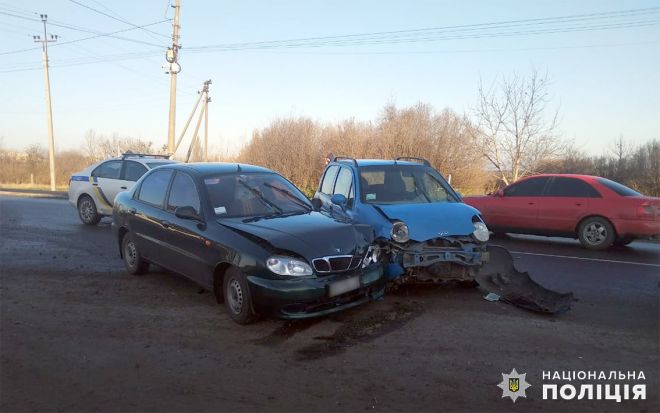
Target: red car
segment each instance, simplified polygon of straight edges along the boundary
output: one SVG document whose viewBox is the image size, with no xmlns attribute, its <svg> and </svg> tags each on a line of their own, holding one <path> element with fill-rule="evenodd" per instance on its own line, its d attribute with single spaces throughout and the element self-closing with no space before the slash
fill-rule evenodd
<svg viewBox="0 0 660 413">
<path fill-rule="evenodd" d="M 597 250 L 605 249 L 613 245 L 625 245 L 636 239 L 660 235 L 660 198 L 645 196 L 619 183 L 600 177 L 584 175 L 554 174 L 544 174 L 524 178 L 488 196 L 465 197 L 464 202 L 480 210 L 484 221 L 492 231 L 502 233 L 507 232 L 554 236 L 577 237 L 584 247 Z"/>
</svg>

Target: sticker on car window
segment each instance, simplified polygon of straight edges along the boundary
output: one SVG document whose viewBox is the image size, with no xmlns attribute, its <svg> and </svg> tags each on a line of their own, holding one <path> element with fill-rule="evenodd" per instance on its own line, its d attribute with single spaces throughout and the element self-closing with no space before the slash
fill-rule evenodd
<svg viewBox="0 0 660 413">
<path fill-rule="evenodd" d="M 366 196 L 366 200 L 376 200 L 376 193 L 367 193 Z"/>
<path fill-rule="evenodd" d="M 223 206 L 218 206 L 220 207 L 215 207 L 214 210 L 215 214 L 218 215 L 226 214 L 226 208 Z"/>
</svg>

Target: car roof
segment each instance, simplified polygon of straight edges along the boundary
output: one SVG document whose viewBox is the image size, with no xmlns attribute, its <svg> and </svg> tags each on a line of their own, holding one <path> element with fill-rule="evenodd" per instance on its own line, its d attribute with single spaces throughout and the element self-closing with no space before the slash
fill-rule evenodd
<svg viewBox="0 0 660 413">
<path fill-rule="evenodd" d="M 527 176 L 523 178 L 520 180 L 524 179 L 536 177 L 564 177 L 581 179 L 586 180 L 595 180 L 600 178 L 602 177 L 597 176 L 581 174 L 558 174 L 554 173 L 556 174 L 538 174 Z"/>
<path fill-rule="evenodd" d="M 414 166 L 423 166 L 425 165 L 419 162 L 407 161 L 400 160 L 398 161 L 394 160 L 380 159 L 355 159 L 355 163 L 353 159 L 338 159 L 335 163 L 345 164 L 354 166 L 356 161 L 359 167 L 374 166 L 389 166 L 393 165 Z"/>
<path fill-rule="evenodd" d="M 260 172 L 273 173 L 273 171 L 269 169 L 253 165 L 240 163 L 233 163 L 215 162 L 209 163 L 202 162 L 198 163 L 180 163 L 167 165 L 170 167 L 175 169 L 193 171 L 201 175 L 205 175 L 220 174 L 238 172 L 245 172 L 249 173 L 256 172 Z"/>
<path fill-rule="evenodd" d="M 105 162 L 111 160 L 127 160 L 139 162 L 158 163 L 166 163 L 181 162 L 177 160 L 159 157 L 141 156 L 137 155 L 135 156 L 117 156 L 104 159 L 99 162 Z"/>
</svg>

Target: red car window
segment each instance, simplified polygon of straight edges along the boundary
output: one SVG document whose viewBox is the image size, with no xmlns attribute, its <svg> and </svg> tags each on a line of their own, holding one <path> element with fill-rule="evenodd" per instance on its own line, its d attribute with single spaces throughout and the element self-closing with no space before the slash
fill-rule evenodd
<svg viewBox="0 0 660 413">
<path fill-rule="evenodd" d="M 566 177 L 555 177 L 550 184 L 545 196 L 558 197 L 585 197 L 596 198 L 601 197 L 600 193 L 589 184 L 581 179 Z"/>
<path fill-rule="evenodd" d="M 503 192 L 505 197 L 509 197 L 536 196 L 543 196 L 544 189 L 549 177 L 537 177 L 523 180 L 515 183 L 505 188 Z"/>
</svg>

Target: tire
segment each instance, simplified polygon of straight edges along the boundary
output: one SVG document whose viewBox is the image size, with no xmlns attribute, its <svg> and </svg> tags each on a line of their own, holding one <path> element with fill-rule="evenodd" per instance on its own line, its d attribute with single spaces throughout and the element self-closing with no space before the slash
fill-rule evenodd
<svg viewBox="0 0 660 413">
<path fill-rule="evenodd" d="M 625 246 L 629 244 L 634 241 L 634 238 L 630 237 L 626 237 L 622 238 L 618 238 L 614 241 L 614 245 L 617 246 Z"/>
<path fill-rule="evenodd" d="M 224 277 L 223 288 L 224 302 L 227 313 L 234 322 L 243 325 L 254 322 L 258 316 L 254 313 L 252 299 L 246 277 L 241 271 L 235 268 L 230 268 L 226 273 Z"/>
<path fill-rule="evenodd" d="M 123 259 L 127 272 L 133 275 L 138 275 L 146 273 L 149 268 L 149 263 L 143 259 L 140 253 L 134 236 L 130 233 L 126 233 L 122 240 L 122 253 Z"/>
<path fill-rule="evenodd" d="M 578 229 L 578 238 L 583 247 L 593 250 L 603 250 L 612 246 L 616 238 L 616 235 L 613 227 L 607 219 L 600 217 L 590 217 L 581 222 Z"/>
<path fill-rule="evenodd" d="M 82 195 L 78 201 L 78 208 L 79 217 L 82 222 L 87 225 L 96 225 L 100 221 L 101 217 L 97 210 L 95 203 L 91 197 L 87 195 Z"/>
</svg>

